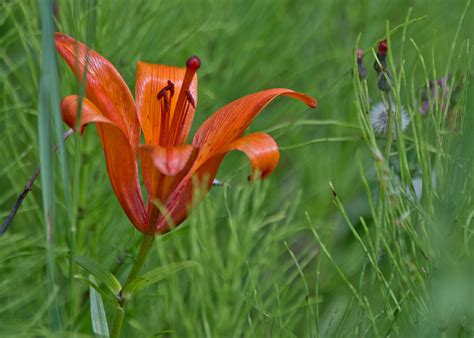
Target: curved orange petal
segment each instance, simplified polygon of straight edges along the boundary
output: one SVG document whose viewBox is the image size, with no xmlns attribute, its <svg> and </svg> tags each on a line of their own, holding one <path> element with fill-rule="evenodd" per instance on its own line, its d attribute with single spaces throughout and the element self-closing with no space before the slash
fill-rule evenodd
<svg viewBox="0 0 474 338">
<path fill-rule="evenodd" d="M 251 163 L 252 169 L 252 176 L 248 176 L 251 181 L 256 176 L 259 171 L 262 179 L 266 178 L 273 172 L 277 165 L 279 160 L 279 153 L 278 146 L 274 139 L 269 135 L 265 133 L 254 133 L 242 137 L 235 140 L 222 149 L 221 155 L 233 150 L 238 150 L 246 154 Z M 214 178 L 215 173 L 210 173 L 210 177 Z"/>
<path fill-rule="evenodd" d="M 229 143 L 241 136 L 251 122 L 261 110 L 275 98 L 282 95 L 297 99 L 305 103 L 312 108 L 316 107 L 316 100 L 307 95 L 283 88 L 276 88 L 248 95 L 232 102 L 221 108 L 205 121 L 197 131 L 193 139 L 193 146 L 200 149 L 198 157 L 194 165 L 194 171 L 210 158 L 221 152 Z"/>
<path fill-rule="evenodd" d="M 266 178 L 273 172 L 276 167 L 279 160 L 279 153 L 278 146 L 275 141 L 270 135 L 263 133 L 253 133 L 237 139 L 233 141 L 221 149 L 219 153 L 210 158 L 192 173 L 188 173 L 186 176 L 172 192 L 166 202 L 166 208 L 169 215 L 163 215 L 158 219 L 157 228 L 157 232 L 162 233 L 168 231 L 170 227 L 169 220 L 171 219 L 174 226 L 179 225 L 187 217 L 191 203 L 198 203 L 200 200 L 192 200 L 194 197 L 203 198 L 205 193 L 211 188 L 213 180 L 223 159 L 225 154 L 233 150 L 239 150 L 246 154 L 250 161 L 252 166 L 252 175 L 248 179 L 253 179 L 257 173 L 261 173 L 261 178 Z M 195 184 L 200 190 L 201 196 L 194 196 Z"/>
<path fill-rule="evenodd" d="M 135 92 L 138 118 L 144 134 L 145 142 L 148 144 L 166 146 L 165 140 L 168 135 L 165 131 L 169 131 L 171 123 L 179 94 L 186 71 L 186 68 L 175 67 L 158 64 L 150 64 L 138 61 L 137 66 Z M 172 82 L 174 86 L 174 93 L 169 104 L 168 112 L 165 111 L 163 101 L 157 98 L 158 93 L 168 85 L 168 81 Z M 179 145 L 184 143 L 186 138 L 189 133 L 194 115 L 195 108 L 190 106 L 184 123 L 183 138 L 173 145 Z M 197 75 L 195 75 L 189 89 L 196 105 L 197 101 Z"/>
<path fill-rule="evenodd" d="M 103 146 L 110 181 L 116 196 L 128 217 L 138 230 L 142 232 L 147 232 L 146 223 L 146 215 L 138 178 L 138 170 L 135 154 L 124 132 L 114 122 L 110 120 L 89 100 L 84 98 L 82 104 L 80 128 L 82 132 L 84 128 L 88 123 L 95 123 Z M 61 104 L 61 109 L 63 117 L 67 124 L 71 126 L 75 126 L 78 109 L 79 96 L 73 95 L 64 98 Z"/>
<path fill-rule="evenodd" d="M 194 149 L 191 145 L 185 145 L 166 148 L 157 146 L 145 145 L 139 145 L 139 151 L 142 168 L 142 174 L 146 188 L 151 199 L 157 198 L 163 201 L 170 186 L 177 177 L 174 177 L 183 170 L 188 163 L 193 153 Z"/>
<path fill-rule="evenodd" d="M 79 127 L 79 133 L 82 135 L 84 132 L 86 126 L 90 123 L 104 123 L 115 124 L 103 115 L 93 104 L 93 103 L 86 98 L 82 98 L 82 102 L 81 121 L 79 125 L 80 126 L 76 126 L 77 115 L 79 107 L 78 107 L 81 97 L 77 95 L 72 95 L 64 98 L 61 103 L 61 111 L 63 120 L 69 127 L 75 129 L 77 132 L 77 127 Z"/>
<path fill-rule="evenodd" d="M 140 129 L 136 113 L 133 97 L 129 89 L 119 73 L 109 61 L 93 50 L 69 36 L 59 33 L 55 33 L 55 42 L 57 51 L 63 57 L 80 81 L 82 80 L 84 71 L 87 62 L 87 76 L 86 91 L 87 97 L 102 113 L 102 114 L 122 130 L 129 141 L 135 153 L 139 142 L 140 134 Z"/>
<path fill-rule="evenodd" d="M 193 139 L 193 147 L 200 149 L 197 157 L 187 174 L 173 190 L 166 201 L 166 208 L 169 215 L 160 215 L 156 230 L 159 234 L 170 230 L 169 220 L 173 220 L 174 225 L 181 223 L 188 215 L 191 202 L 197 203 L 199 201 L 193 201 L 196 183 L 206 192 L 211 186 L 219 166 L 227 152 L 236 149 L 244 152 L 251 161 L 254 171 L 261 170 L 263 178 L 267 176 L 274 170 L 279 158 L 278 148 L 275 142 L 269 135 L 258 133 L 239 138 L 258 113 L 277 96 L 283 95 L 298 99 L 311 107 L 316 107 L 316 100 L 304 94 L 281 88 L 277 88 L 255 93 L 241 98 L 221 108 L 208 119 L 198 130 Z"/>
<path fill-rule="evenodd" d="M 191 156 L 194 148 L 190 145 L 185 145 L 174 147 L 170 147 L 166 148 L 158 146 L 144 145 L 140 145 L 139 148 L 141 158 L 145 159 L 149 158 L 157 169 L 162 173 L 168 176 L 174 176 L 180 172 L 185 166 Z"/>
</svg>

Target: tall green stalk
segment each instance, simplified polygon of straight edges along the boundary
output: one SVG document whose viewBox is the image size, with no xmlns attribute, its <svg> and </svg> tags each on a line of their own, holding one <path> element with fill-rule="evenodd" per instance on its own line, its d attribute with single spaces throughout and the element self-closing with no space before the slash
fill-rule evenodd
<svg viewBox="0 0 474 338">
<path fill-rule="evenodd" d="M 128 300 L 123 292 L 131 281 L 138 275 L 153 245 L 155 239 L 154 235 L 145 234 L 142 240 L 139 252 L 135 260 L 131 270 L 123 287 L 119 295 L 119 299 L 116 311 L 114 322 L 111 333 L 112 338 L 120 337 L 123 321 L 125 316 L 126 308 Z"/>
<path fill-rule="evenodd" d="M 46 229 L 47 267 L 48 285 L 50 294 L 56 293 L 55 268 L 54 239 L 55 230 L 54 197 L 54 178 L 52 128 L 51 121 L 60 115 L 59 108 L 58 78 L 55 55 L 54 44 L 54 30 L 52 12 L 52 0 L 40 0 L 39 3 L 42 24 L 41 59 L 41 73 L 39 97 L 38 118 L 40 161 L 44 218 Z M 50 328 L 54 331 L 61 328 L 61 319 L 59 305 L 55 296 L 49 307 Z M 57 128 L 56 133 L 58 136 L 59 150 L 62 160 L 63 179 L 68 180 L 65 159 L 65 153 L 61 130 Z M 67 183 L 64 188 L 67 189 Z"/>
</svg>

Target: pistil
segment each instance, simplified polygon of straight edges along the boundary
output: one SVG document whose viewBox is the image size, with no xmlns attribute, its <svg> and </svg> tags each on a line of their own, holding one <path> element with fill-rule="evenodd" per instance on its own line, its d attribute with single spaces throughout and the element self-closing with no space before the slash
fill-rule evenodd
<svg viewBox="0 0 474 338">
<path fill-rule="evenodd" d="M 170 137 L 168 140 L 170 146 L 176 145 L 183 140 L 179 139 L 182 137 L 181 132 L 185 123 L 188 111 L 190 106 L 195 107 L 195 100 L 192 95 L 190 91 L 190 87 L 194 76 L 197 71 L 200 67 L 201 63 L 200 59 L 196 56 L 191 56 L 186 63 L 186 70 L 182 85 L 177 101 L 171 124 Z"/>
</svg>

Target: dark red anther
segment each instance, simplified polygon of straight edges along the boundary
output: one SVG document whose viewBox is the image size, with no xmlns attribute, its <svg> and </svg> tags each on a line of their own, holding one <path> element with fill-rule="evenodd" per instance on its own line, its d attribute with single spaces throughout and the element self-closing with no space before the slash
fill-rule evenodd
<svg viewBox="0 0 474 338">
<path fill-rule="evenodd" d="M 157 98 L 158 100 L 163 99 L 164 107 L 165 111 L 168 112 L 169 112 L 170 106 L 168 96 L 166 95 L 166 91 L 161 90 L 157 96 Z"/>
<path fill-rule="evenodd" d="M 201 64 L 200 58 L 198 56 L 194 55 L 189 58 L 188 59 L 186 63 L 186 67 L 191 69 L 195 71 L 200 68 Z"/>
<path fill-rule="evenodd" d="M 167 82 L 167 86 L 163 87 L 158 93 L 157 95 L 157 99 L 159 100 L 164 97 L 166 97 L 166 92 L 169 91 L 170 93 L 170 97 L 174 96 L 174 84 L 172 81 L 168 80 Z"/>
<path fill-rule="evenodd" d="M 378 49 L 378 53 L 382 55 L 385 55 L 387 53 L 388 49 L 388 44 L 386 38 L 379 43 Z"/>
<path fill-rule="evenodd" d="M 168 86 L 167 86 L 169 89 L 171 98 L 173 96 L 174 96 L 175 91 L 173 82 L 169 80 L 167 82 Z"/>
<path fill-rule="evenodd" d="M 362 61 L 363 57 L 363 50 L 359 48 L 357 51 L 357 59 L 358 61 Z"/>
<path fill-rule="evenodd" d="M 163 96 L 164 98 L 167 90 L 167 88 L 165 87 L 159 91 L 157 95 L 157 100 L 159 100 L 163 98 Z"/>
<path fill-rule="evenodd" d="M 195 107 L 195 101 L 192 95 L 189 90 L 186 90 L 186 96 L 187 100 L 191 105 L 194 109 Z"/>
<path fill-rule="evenodd" d="M 172 81 L 168 80 L 167 82 L 167 86 L 163 87 L 158 93 L 157 96 L 157 100 L 163 99 L 164 107 L 165 111 L 169 112 L 170 108 L 170 101 L 174 94 L 174 85 Z M 170 93 L 169 98 L 166 92 L 169 91 Z"/>
</svg>

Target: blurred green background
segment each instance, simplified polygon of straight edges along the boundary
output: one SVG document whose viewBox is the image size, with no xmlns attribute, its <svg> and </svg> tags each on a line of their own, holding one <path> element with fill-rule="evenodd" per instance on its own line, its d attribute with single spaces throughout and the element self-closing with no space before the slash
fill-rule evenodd
<svg viewBox="0 0 474 338">
<path fill-rule="evenodd" d="M 286 87 L 312 95 L 319 101 L 316 111 L 285 97 L 270 105 L 251 126 L 249 131 L 270 131 L 282 148 L 280 165 L 269 179 L 252 187 L 245 181 L 250 169 L 243 154 L 229 154 L 217 176 L 226 186 L 215 187 L 178 233 L 158 240 L 145 269 L 188 258 L 201 264 L 199 268 L 182 272 L 151 288 L 131 302 L 124 329 L 126 336 L 212 337 L 401 336 L 472 336 L 474 332 L 473 244 L 471 240 L 473 211 L 472 194 L 472 87 L 467 80 L 464 89 L 465 120 L 443 151 L 458 149 L 459 153 L 442 153 L 438 163 L 444 174 L 432 191 L 432 205 L 406 201 L 421 217 L 410 221 L 421 237 L 434 231 L 438 239 L 427 240 L 430 248 L 410 264 L 400 258 L 402 268 L 393 265 L 383 250 L 376 252 L 379 270 L 371 269 L 369 258 L 338 209 L 328 182 L 332 182 L 350 220 L 362 235 L 361 217 L 368 224 L 367 244 L 374 229 L 368 194 L 379 200 L 376 162 L 371 148 L 356 129 L 346 128 L 340 124 L 359 125 L 356 94 L 352 73 L 356 40 L 365 53 L 371 104 L 382 100 L 372 68 L 374 57 L 372 49 L 394 27 L 405 23 L 410 7 L 412 22 L 406 25 L 406 37 L 403 41 L 403 26 L 390 34 L 390 52 L 397 67 L 403 66 L 408 79 L 402 85 L 400 100 L 412 113 L 416 112 L 418 93 L 426 81 L 412 38 L 425 60 L 430 80 L 444 74 L 466 1 L 144 1 L 56 1 L 57 29 L 84 42 L 114 63 L 134 93 L 135 64 L 138 60 L 182 66 L 190 55 L 197 54 L 203 62 L 199 73 L 199 99 L 193 131 L 219 107 L 246 94 L 273 87 Z M 85 271 L 69 265 L 71 225 L 77 226 L 75 252 L 99 262 L 123 280 L 138 247 L 140 234 L 131 226 L 111 190 L 97 133 L 91 127 L 82 138 L 75 136 L 67 141 L 74 221 L 68 215 L 58 157 L 54 159 L 55 175 L 54 207 L 56 212 L 54 257 L 57 273 L 54 290 L 47 286 L 45 233 L 40 180 L 35 184 L 5 236 L 0 238 L 0 336 L 92 336 L 87 284 L 70 276 Z M 20 191 L 39 163 L 38 140 L 38 112 L 41 28 L 38 1 L 11 0 L 0 2 L 0 215 L 3 222 Z M 474 8 L 470 6 L 460 29 L 451 70 L 458 79 L 474 70 L 466 46 L 472 48 Z M 58 59 L 61 97 L 77 92 L 81 88 L 63 61 Z M 48 320 L 48 309 L 56 302 L 61 312 L 61 328 L 54 334 Z M 398 235 L 386 239 L 398 248 L 416 246 L 418 238 L 407 244 Z M 315 229 L 331 255 L 328 260 L 311 229 Z M 321 125 L 298 125 L 309 119 L 315 121 L 340 121 Z M 105 303 L 109 327 L 113 318 L 112 305 Z M 372 283 L 384 274 L 386 282 L 380 289 Z M 435 144 L 435 137 L 427 132 L 427 143 Z M 351 141 L 329 141 L 338 137 L 352 137 Z M 368 187 L 364 186 L 361 171 L 366 174 Z M 390 167 L 397 176 L 396 164 Z"/>
</svg>

